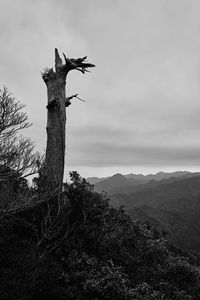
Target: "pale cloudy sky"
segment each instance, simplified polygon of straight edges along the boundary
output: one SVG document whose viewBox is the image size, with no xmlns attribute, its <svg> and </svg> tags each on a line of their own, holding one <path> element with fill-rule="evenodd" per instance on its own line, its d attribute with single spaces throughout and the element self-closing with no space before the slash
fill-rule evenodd
<svg viewBox="0 0 200 300">
<path fill-rule="evenodd" d="M 87 103 L 75 101 L 67 110 L 67 134 L 66 173 L 70 170 L 78 170 L 82 176 L 106 176 L 117 172 L 130 173 L 181 170 L 200 170 L 200 11 L 200 0 L 47 0 L 0 0 L 0 86 L 6 85 L 13 93 L 15 97 L 26 105 L 26 109 L 33 126 L 24 133 L 33 139 L 38 150 L 45 149 L 46 137 L 46 87 L 42 80 L 40 72 L 46 67 L 53 67 L 55 47 L 68 56 L 76 58 L 87 55 L 90 62 L 97 64 L 90 74 L 83 75 L 79 72 L 70 72 L 67 81 L 67 95 L 78 93 Z"/>
</svg>

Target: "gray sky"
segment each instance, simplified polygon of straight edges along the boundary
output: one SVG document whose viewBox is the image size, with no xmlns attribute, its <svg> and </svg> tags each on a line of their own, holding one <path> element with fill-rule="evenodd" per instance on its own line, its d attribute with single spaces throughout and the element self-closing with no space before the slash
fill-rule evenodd
<svg viewBox="0 0 200 300">
<path fill-rule="evenodd" d="M 0 86 L 6 85 L 12 92 L 15 98 L 26 104 L 26 111 L 34 125 L 24 133 L 34 140 L 38 150 L 44 149 L 46 141 L 46 87 L 42 80 L 40 73 L 44 68 L 53 66 L 55 46 L 68 56 L 76 58 L 87 55 L 90 62 L 97 64 L 90 74 L 83 75 L 79 72 L 70 72 L 67 81 L 67 95 L 78 93 L 87 103 L 76 101 L 67 110 L 67 134 L 66 173 L 70 170 L 78 170 L 82 176 L 106 176 L 118 172 L 127 173 L 132 172 L 153 173 L 160 170 L 166 171 L 181 170 L 200 170 L 200 20 L 199 16 L 200 1 L 195 0 L 66 0 L 0 0 Z"/>
</svg>

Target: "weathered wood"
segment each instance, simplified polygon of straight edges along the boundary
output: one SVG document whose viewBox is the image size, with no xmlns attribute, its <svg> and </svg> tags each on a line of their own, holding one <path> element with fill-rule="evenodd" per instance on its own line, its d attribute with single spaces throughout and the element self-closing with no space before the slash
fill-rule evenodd
<svg viewBox="0 0 200 300">
<path fill-rule="evenodd" d="M 94 67 L 94 65 L 89 63 L 85 62 L 86 57 L 75 59 L 69 59 L 64 55 L 65 62 L 64 65 L 60 57 L 57 49 L 55 49 L 55 72 L 53 68 L 44 72 L 42 76 L 47 88 L 48 101 L 47 108 L 47 125 L 46 129 L 47 133 L 47 141 L 45 163 L 42 171 L 42 175 L 49 181 L 56 184 L 56 186 L 62 188 L 64 169 L 65 147 L 65 135 L 66 113 L 66 108 L 70 103 L 66 102 L 66 92 L 65 94 L 66 77 L 69 71 L 73 70 L 77 70 L 83 73 L 90 67 Z"/>
</svg>

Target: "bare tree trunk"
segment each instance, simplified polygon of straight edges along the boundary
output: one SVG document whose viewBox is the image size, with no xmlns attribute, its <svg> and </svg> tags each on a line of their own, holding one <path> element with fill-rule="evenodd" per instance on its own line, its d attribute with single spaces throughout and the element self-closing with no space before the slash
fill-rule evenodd
<svg viewBox="0 0 200 300">
<path fill-rule="evenodd" d="M 47 86 L 48 103 L 47 108 L 48 108 L 47 117 L 47 128 L 46 126 L 47 134 L 47 144 L 46 148 L 45 169 L 45 174 L 48 178 L 49 181 L 57 183 L 60 187 L 62 185 L 64 170 L 65 144 L 65 125 L 66 121 L 65 98 L 65 86 L 66 82 L 65 80 L 65 76 L 61 76 L 60 72 L 60 68 L 63 65 L 57 50 L 55 50 L 55 72 L 50 74 L 47 79 L 43 74 L 43 78 Z"/>
<path fill-rule="evenodd" d="M 70 103 L 66 97 L 65 90 L 66 81 L 66 77 L 69 71 L 75 69 L 85 73 L 89 67 L 93 67 L 94 65 L 84 62 L 86 57 L 75 59 L 67 59 L 64 54 L 65 61 L 64 65 L 60 57 L 57 49 L 55 49 L 55 72 L 52 67 L 52 69 L 45 71 L 42 76 L 47 86 L 48 103 L 47 107 L 48 111 L 47 116 L 47 139 L 46 154 L 45 163 L 43 171 L 43 175 L 46 177 L 49 182 L 56 184 L 58 188 L 62 188 L 64 170 L 65 150 L 65 135 L 66 113 L 66 108 Z"/>
</svg>

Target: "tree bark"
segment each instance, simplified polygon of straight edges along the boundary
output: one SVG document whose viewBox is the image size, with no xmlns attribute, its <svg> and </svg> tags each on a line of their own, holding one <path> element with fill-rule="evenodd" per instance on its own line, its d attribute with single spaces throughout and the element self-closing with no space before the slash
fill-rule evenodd
<svg viewBox="0 0 200 300">
<path fill-rule="evenodd" d="M 49 69 L 43 73 L 42 77 L 47 87 L 48 102 L 47 107 L 48 110 L 47 115 L 47 125 L 46 129 L 47 133 L 47 141 L 45 163 L 43 168 L 42 175 L 50 182 L 56 184 L 57 188 L 62 188 L 64 171 L 65 153 L 65 136 L 66 114 L 66 108 L 70 103 L 66 98 L 65 88 L 66 82 L 66 77 L 69 71 L 74 70 L 74 69 L 85 73 L 89 67 L 94 67 L 94 65 L 84 62 L 86 57 L 75 59 L 69 59 L 64 55 L 65 62 L 64 65 L 60 57 L 57 49 L 55 49 L 55 72 L 53 69 Z"/>
<path fill-rule="evenodd" d="M 43 78 L 47 86 L 48 103 L 47 108 L 47 125 L 46 129 L 47 133 L 47 144 L 46 148 L 45 169 L 45 176 L 47 177 L 48 181 L 53 182 L 61 186 L 63 181 L 64 168 L 65 148 L 65 128 L 66 120 L 65 97 L 66 99 L 65 90 L 66 81 L 65 78 L 66 76 L 60 72 L 63 64 L 57 50 L 55 50 L 55 72 L 50 72 L 48 79 L 43 76 Z"/>
</svg>

